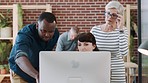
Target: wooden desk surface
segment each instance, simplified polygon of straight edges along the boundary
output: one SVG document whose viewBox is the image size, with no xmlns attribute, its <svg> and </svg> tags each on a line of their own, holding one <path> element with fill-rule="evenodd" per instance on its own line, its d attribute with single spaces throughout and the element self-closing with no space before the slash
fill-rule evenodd
<svg viewBox="0 0 148 83">
<path fill-rule="evenodd" d="M 10 74 L 0 74 L 0 83 L 1 83 L 4 78 L 6 77 L 10 77 Z"/>
<path fill-rule="evenodd" d="M 130 62 L 125 62 L 125 68 L 138 68 L 138 65 L 136 63 Z"/>
</svg>

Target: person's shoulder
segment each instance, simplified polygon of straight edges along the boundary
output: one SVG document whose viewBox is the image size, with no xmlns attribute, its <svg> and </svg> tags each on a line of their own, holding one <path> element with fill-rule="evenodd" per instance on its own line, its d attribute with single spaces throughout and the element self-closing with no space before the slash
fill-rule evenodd
<svg viewBox="0 0 148 83">
<path fill-rule="evenodd" d="M 92 27 L 90 32 L 100 29 L 100 26 L 102 25 L 96 25 Z"/>
<path fill-rule="evenodd" d="M 36 29 L 36 25 L 34 24 L 27 24 L 27 25 L 23 27 L 20 31 L 21 32 L 27 33 L 31 31 L 35 31 L 33 30 Z"/>
<path fill-rule="evenodd" d="M 54 39 L 58 39 L 60 34 L 57 28 L 55 28 L 55 30 L 54 34 L 52 38 Z"/>
<path fill-rule="evenodd" d="M 93 29 L 100 28 L 101 25 L 96 25 L 91 28 Z"/>
<path fill-rule="evenodd" d="M 64 32 L 60 35 L 63 36 L 67 36 L 68 34 L 68 32 Z"/>
<path fill-rule="evenodd" d="M 58 28 L 55 28 L 55 34 L 56 34 L 60 35 L 59 34 Z"/>
<path fill-rule="evenodd" d="M 34 24 L 29 24 L 25 26 L 18 32 L 18 36 L 23 37 L 27 37 L 32 38 L 36 36 L 37 36 L 37 32 L 36 25 Z"/>
<path fill-rule="evenodd" d="M 68 32 L 63 32 L 59 37 L 59 39 L 63 40 L 67 40 L 65 39 L 68 38 Z"/>
</svg>

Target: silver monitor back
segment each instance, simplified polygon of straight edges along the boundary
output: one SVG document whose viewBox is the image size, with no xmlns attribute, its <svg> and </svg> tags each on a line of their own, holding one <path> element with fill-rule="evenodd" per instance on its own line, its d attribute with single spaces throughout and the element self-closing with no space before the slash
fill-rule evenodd
<svg viewBox="0 0 148 83">
<path fill-rule="evenodd" d="M 110 70 L 111 56 L 110 52 L 101 51 L 95 52 L 87 52 L 69 51 L 64 51 L 60 52 L 52 51 L 41 51 L 39 55 L 40 55 L 40 61 L 39 59 L 40 69 L 40 83 L 110 83 Z"/>
</svg>

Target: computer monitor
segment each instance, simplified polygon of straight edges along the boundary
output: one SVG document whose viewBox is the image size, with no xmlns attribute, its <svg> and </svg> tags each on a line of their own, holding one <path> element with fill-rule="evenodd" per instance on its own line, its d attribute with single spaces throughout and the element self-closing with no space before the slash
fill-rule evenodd
<svg viewBox="0 0 148 83">
<path fill-rule="evenodd" d="M 40 67 L 40 83 L 110 83 L 110 70 L 111 56 L 110 52 L 100 51 L 96 52 L 96 51 L 91 52 L 87 52 L 69 51 L 63 51 L 59 52 L 51 51 L 41 51 L 39 55 L 40 57 L 39 61 Z"/>
</svg>

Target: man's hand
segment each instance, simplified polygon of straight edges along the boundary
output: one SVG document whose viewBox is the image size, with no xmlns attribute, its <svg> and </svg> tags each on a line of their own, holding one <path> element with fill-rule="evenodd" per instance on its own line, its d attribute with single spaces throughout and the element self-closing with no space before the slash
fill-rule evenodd
<svg viewBox="0 0 148 83">
<path fill-rule="evenodd" d="M 19 57 L 15 60 L 15 61 L 18 66 L 19 66 L 21 70 L 30 76 L 36 79 L 37 83 L 39 83 L 39 72 L 33 67 L 28 58 L 24 55 Z"/>
<path fill-rule="evenodd" d="M 39 83 L 39 74 L 34 78 L 36 79 L 36 83 Z"/>
</svg>

